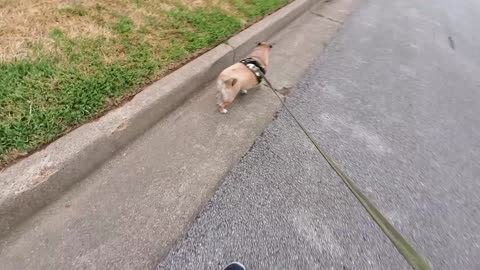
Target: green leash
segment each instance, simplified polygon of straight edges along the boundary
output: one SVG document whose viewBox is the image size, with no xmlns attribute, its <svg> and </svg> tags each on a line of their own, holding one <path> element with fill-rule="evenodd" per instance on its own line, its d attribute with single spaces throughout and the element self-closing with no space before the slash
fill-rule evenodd
<svg viewBox="0 0 480 270">
<path fill-rule="evenodd" d="M 270 88 L 280 101 L 283 106 L 319 152 L 344 183 L 366 210 L 372 218 L 387 236 L 395 247 L 402 255 L 411 267 L 416 270 L 430 270 L 431 268 L 427 263 L 413 248 L 407 241 L 395 228 L 368 199 L 358 188 L 354 183 L 337 165 L 333 160 L 316 142 L 304 126 L 297 119 L 286 104 L 282 98 L 278 95 L 277 91 L 263 74 L 261 75 Z"/>
</svg>

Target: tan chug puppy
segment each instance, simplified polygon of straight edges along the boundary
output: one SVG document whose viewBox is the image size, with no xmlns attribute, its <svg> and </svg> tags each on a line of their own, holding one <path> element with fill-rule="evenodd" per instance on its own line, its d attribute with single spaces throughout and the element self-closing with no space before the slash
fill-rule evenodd
<svg viewBox="0 0 480 270">
<path fill-rule="evenodd" d="M 238 93 L 247 94 L 248 90 L 253 88 L 261 82 L 261 77 L 260 72 L 265 74 L 265 70 L 269 63 L 269 56 L 272 46 L 266 42 L 262 42 L 257 44 L 256 48 L 252 52 L 249 57 L 227 68 L 221 72 L 217 79 L 218 87 L 217 102 L 218 108 L 221 113 L 227 113 L 226 107 L 230 105 L 234 100 Z"/>
</svg>

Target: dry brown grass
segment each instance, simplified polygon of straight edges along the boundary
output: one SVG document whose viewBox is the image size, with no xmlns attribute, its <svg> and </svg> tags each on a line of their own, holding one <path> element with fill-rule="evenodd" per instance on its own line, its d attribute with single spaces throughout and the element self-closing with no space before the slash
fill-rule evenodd
<svg viewBox="0 0 480 270">
<path fill-rule="evenodd" d="M 55 46 L 49 35 L 50 30 L 56 28 L 61 30 L 70 38 L 95 38 L 100 36 L 108 39 L 114 35 L 110 27 L 119 15 L 130 17 L 137 27 L 141 25 L 147 17 L 162 20 L 162 11 L 167 11 L 174 7 L 178 0 L 141 1 L 127 0 L 51 0 L 47 1 L 25 0 L 2 0 L 0 4 L 0 56 L 1 62 L 10 62 L 15 59 L 33 57 L 37 47 L 41 46 L 43 52 L 51 53 L 55 52 Z M 234 12 L 234 9 L 227 0 L 181 0 L 180 2 L 189 8 L 216 6 L 228 11 Z M 79 16 L 71 13 L 76 11 L 86 12 L 89 16 Z M 150 38 L 155 38 L 155 35 L 150 35 Z M 148 34 L 145 38 L 149 38 Z"/>
</svg>

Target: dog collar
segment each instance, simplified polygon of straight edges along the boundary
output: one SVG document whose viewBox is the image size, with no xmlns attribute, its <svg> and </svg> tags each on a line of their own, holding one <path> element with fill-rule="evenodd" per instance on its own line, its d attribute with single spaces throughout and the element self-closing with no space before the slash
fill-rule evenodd
<svg viewBox="0 0 480 270">
<path fill-rule="evenodd" d="M 240 63 L 244 64 L 256 77 L 259 84 L 262 81 L 263 77 L 266 73 L 266 71 L 265 69 L 258 61 L 253 58 L 249 57 L 250 58 L 246 58 L 240 61 Z"/>
</svg>

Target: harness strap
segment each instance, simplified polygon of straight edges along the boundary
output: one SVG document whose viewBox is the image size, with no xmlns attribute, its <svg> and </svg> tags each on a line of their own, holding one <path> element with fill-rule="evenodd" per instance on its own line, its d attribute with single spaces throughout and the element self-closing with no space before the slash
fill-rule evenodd
<svg viewBox="0 0 480 270">
<path fill-rule="evenodd" d="M 257 78 L 257 82 L 260 83 L 261 82 L 263 78 L 263 74 L 266 74 L 266 70 L 258 61 L 251 57 L 247 58 L 246 58 L 240 61 L 240 63 L 244 64 L 256 77 Z"/>
</svg>

